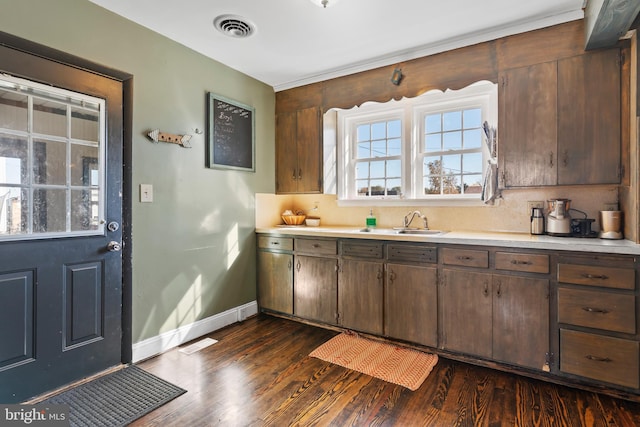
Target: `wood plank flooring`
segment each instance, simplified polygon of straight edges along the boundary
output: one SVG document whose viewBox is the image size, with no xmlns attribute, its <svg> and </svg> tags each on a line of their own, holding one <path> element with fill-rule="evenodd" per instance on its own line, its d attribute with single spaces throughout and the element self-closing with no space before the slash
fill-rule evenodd
<svg viewBox="0 0 640 427">
<path fill-rule="evenodd" d="M 208 335 L 220 342 L 188 356 L 175 349 L 139 364 L 142 368 L 188 390 L 188 392 L 135 422 L 133 426 L 445 426 L 621 426 L 640 426 L 640 404 L 535 380 L 442 358 L 420 388 L 416 392 L 307 356 L 312 350 L 334 336 L 336 332 L 262 314 Z"/>
</svg>

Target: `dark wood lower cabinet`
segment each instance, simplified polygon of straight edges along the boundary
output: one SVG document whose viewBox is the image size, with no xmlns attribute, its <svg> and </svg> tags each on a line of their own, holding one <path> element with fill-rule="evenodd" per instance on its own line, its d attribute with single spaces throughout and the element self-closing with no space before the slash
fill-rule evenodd
<svg viewBox="0 0 640 427">
<path fill-rule="evenodd" d="M 294 314 L 303 318 L 331 324 L 337 324 L 337 260 L 333 258 L 324 258 L 300 255 L 296 255 L 295 259 L 294 286 Z"/>
<path fill-rule="evenodd" d="M 338 283 L 338 309 L 340 326 L 358 331 L 381 335 L 383 334 L 383 273 L 384 263 L 377 261 L 373 261 L 346 259 L 341 261 Z"/>
<path fill-rule="evenodd" d="M 263 308 L 287 314 L 293 314 L 293 254 L 278 253 L 263 251 L 259 251 L 257 257 L 257 263 L 259 274 L 257 282 L 258 284 L 258 302 L 261 308 Z"/>
<path fill-rule="evenodd" d="M 294 237 L 275 234 L 258 238 L 258 302 L 262 310 L 283 314 L 331 328 L 345 329 L 395 340 L 452 358 L 538 378 L 582 387 L 634 400 L 640 401 L 640 323 L 637 315 L 640 305 L 637 274 L 639 261 L 632 255 L 605 254 L 479 246 L 355 239 Z"/>
<path fill-rule="evenodd" d="M 437 329 L 437 266 L 429 267 L 388 263 L 386 263 L 384 332 L 386 336 L 432 347 L 436 347 L 438 342 Z"/>
<path fill-rule="evenodd" d="M 492 354 L 492 291 L 491 274 L 473 271 L 444 268 L 443 273 L 443 283 L 441 289 L 440 307 L 442 314 L 442 329 L 441 347 L 447 350 L 489 358 Z"/>
</svg>

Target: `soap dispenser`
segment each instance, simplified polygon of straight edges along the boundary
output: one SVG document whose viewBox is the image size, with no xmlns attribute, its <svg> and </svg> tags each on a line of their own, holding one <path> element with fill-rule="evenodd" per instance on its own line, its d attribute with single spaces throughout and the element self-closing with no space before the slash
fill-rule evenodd
<svg viewBox="0 0 640 427">
<path fill-rule="evenodd" d="M 376 218 L 373 214 L 372 208 L 371 210 L 370 208 L 370 213 L 368 217 L 366 219 L 366 227 L 369 228 L 375 228 L 376 226 Z"/>
</svg>

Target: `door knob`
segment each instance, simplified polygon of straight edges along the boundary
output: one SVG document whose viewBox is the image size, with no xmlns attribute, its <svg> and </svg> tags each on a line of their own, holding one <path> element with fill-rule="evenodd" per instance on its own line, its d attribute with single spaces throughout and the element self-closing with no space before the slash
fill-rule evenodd
<svg viewBox="0 0 640 427">
<path fill-rule="evenodd" d="M 121 250 L 121 244 L 118 242 L 114 241 L 110 241 L 107 246 L 107 250 L 111 252 L 117 252 Z"/>
<path fill-rule="evenodd" d="M 107 228 L 109 231 L 114 232 L 118 230 L 119 228 L 119 223 L 115 221 L 112 221 L 108 223 Z"/>
</svg>

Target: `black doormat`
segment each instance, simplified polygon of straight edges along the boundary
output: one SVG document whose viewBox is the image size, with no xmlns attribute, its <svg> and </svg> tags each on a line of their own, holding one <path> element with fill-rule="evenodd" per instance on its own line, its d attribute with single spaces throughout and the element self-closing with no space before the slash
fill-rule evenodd
<svg viewBox="0 0 640 427">
<path fill-rule="evenodd" d="M 73 388 L 51 397 L 42 403 L 69 405 L 69 417 L 71 426 L 93 427 L 102 426 L 108 427 L 125 426 L 130 423 L 186 392 L 187 391 L 151 374 L 136 366 L 132 365 L 125 368 Z"/>
</svg>

